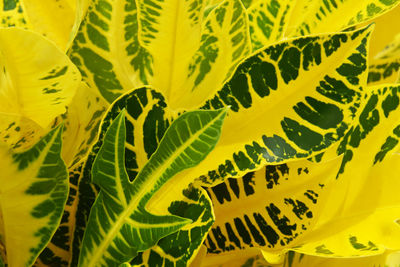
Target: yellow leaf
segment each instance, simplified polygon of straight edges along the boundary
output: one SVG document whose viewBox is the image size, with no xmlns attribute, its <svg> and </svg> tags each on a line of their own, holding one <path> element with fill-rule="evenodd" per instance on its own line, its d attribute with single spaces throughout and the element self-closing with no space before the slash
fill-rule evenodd
<svg viewBox="0 0 400 267">
<path fill-rule="evenodd" d="M 43 128 L 48 127 L 51 121 L 57 116 L 65 112 L 66 108 L 74 95 L 77 88 L 80 82 L 81 77 L 79 72 L 69 59 L 54 45 L 36 33 L 16 28 L 10 28 L 8 29 L 0 29 L 0 53 L 1 63 L 0 84 L 1 88 L 0 95 L 0 112 L 23 117 L 33 121 Z"/>
</svg>

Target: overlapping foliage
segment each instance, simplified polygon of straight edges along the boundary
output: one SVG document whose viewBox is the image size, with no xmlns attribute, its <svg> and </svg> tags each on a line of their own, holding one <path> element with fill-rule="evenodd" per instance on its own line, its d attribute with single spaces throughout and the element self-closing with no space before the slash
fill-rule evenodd
<svg viewBox="0 0 400 267">
<path fill-rule="evenodd" d="M 379 265 L 398 266 L 400 245 L 400 200 L 396 190 L 400 184 L 398 146 L 400 139 L 399 30 L 391 26 L 398 19 L 400 0 L 295 0 L 69 0 L 47 1 L 5 0 L 0 3 L 0 155 L 1 159 L 0 222 L 0 250 L 2 265 L 15 266 L 247 266 L 372 266 Z"/>
</svg>

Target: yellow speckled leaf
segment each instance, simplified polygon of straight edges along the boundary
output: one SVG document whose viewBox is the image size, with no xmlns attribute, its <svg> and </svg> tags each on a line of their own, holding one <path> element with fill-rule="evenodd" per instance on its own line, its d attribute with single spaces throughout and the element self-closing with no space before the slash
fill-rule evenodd
<svg viewBox="0 0 400 267">
<path fill-rule="evenodd" d="M 325 0 L 321 1 L 305 0 L 299 0 L 297 2 L 291 18 L 286 36 L 293 36 L 306 35 L 312 33 L 338 31 L 359 23 L 370 20 L 390 10 L 400 3 L 398 0 L 369 0 L 365 1 L 353 0 Z"/>
</svg>

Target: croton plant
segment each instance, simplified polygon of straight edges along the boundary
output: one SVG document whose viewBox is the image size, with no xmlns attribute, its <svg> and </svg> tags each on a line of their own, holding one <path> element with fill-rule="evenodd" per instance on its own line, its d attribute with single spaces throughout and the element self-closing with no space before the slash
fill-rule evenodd
<svg viewBox="0 0 400 267">
<path fill-rule="evenodd" d="M 0 8 L 0 266 L 77 266 L 81 267 L 114 266 L 209 266 L 368 266 L 400 266 L 400 87 L 400 0 L 1 0 Z"/>
</svg>

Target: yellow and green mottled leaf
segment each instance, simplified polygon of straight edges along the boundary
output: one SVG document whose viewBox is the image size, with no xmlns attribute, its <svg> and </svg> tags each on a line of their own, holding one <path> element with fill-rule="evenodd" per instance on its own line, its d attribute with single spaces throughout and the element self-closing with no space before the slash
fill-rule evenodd
<svg viewBox="0 0 400 267">
<path fill-rule="evenodd" d="M 268 165 L 263 169 L 255 172 L 251 172 L 238 179 L 230 179 L 214 187 L 207 189 L 213 202 L 216 220 L 205 242 L 209 254 L 231 255 L 255 247 L 259 247 L 269 252 L 278 254 L 282 251 L 297 245 L 301 240 L 302 236 L 313 230 L 313 226 L 322 208 L 319 197 L 326 193 L 326 185 L 332 181 L 340 166 L 341 158 L 337 158 L 323 164 L 302 160 L 279 165 Z"/>
<path fill-rule="evenodd" d="M 369 66 L 368 71 L 368 83 L 370 86 L 382 84 L 395 83 L 400 73 L 400 57 L 394 58 L 376 59 L 372 60 Z"/>
<path fill-rule="evenodd" d="M 97 141 L 96 139 L 101 119 L 106 110 L 107 104 L 96 90 L 89 88 L 86 84 L 82 82 L 77 92 L 71 102 L 67 107 L 67 112 L 56 120 L 64 121 L 65 130 L 63 136 L 63 143 L 65 144 L 63 148 L 63 158 L 67 165 L 67 166 L 71 167 L 75 166 L 86 157 L 92 145 Z"/>
<path fill-rule="evenodd" d="M 30 266 L 49 241 L 59 224 L 68 194 L 68 177 L 66 167 L 61 157 L 61 145 L 62 127 L 58 127 L 51 131 L 29 150 L 19 153 L 14 153 L 4 146 L 0 146 L 0 154 L 2 169 L 0 180 L 2 186 L 0 192 L 1 218 L 1 242 L 6 251 L 6 263 L 10 266 Z"/>
<path fill-rule="evenodd" d="M 25 117 L 18 115 L 4 113 L 0 112 L 0 142 L 6 145 L 15 150 L 25 150 L 38 141 L 40 137 L 44 135 L 45 131 L 43 128 L 33 121 Z"/>
<path fill-rule="evenodd" d="M 141 253 L 131 262 L 133 266 L 149 267 L 156 266 L 189 266 L 192 262 L 200 249 L 203 242 L 214 221 L 214 215 L 212 209 L 212 203 L 204 189 L 199 189 L 190 186 L 183 193 L 183 198 L 179 198 L 181 200 L 174 200 L 171 204 L 168 210 L 173 215 L 192 220 L 192 223 L 177 232 L 167 236 L 159 240 L 156 246 Z M 174 199 L 178 199 L 176 195 Z"/>
<path fill-rule="evenodd" d="M 72 265 L 77 265 L 78 257 L 82 239 L 91 207 L 92 207 L 99 188 L 91 184 L 91 174 L 90 174 L 94 159 L 103 142 L 104 134 L 111 123 L 123 109 L 126 109 L 125 121 L 127 129 L 127 135 L 125 145 L 125 167 L 131 180 L 134 179 L 156 149 L 162 137 L 176 114 L 167 109 L 164 97 L 154 90 L 147 88 L 139 88 L 122 96 L 110 106 L 106 116 L 103 120 L 101 126 L 100 134 L 97 141 L 87 159 L 78 188 L 80 201 L 78 205 L 76 219 L 76 228 L 74 233 Z"/>
<path fill-rule="evenodd" d="M 125 144 L 126 166 L 130 179 L 133 180 L 156 149 L 165 131 L 175 115 L 167 109 L 163 97 L 155 91 L 147 88 L 139 88 L 123 96 L 113 103 L 102 123 L 102 129 L 99 140 L 94 146 L 93 151 L 98 150 L 103 141 L 105 130 L 116 117 L 122 109 L 126 109 L 127 140 Z M 184 229 L 161 240 L 157 246 L 134 259 L 137 264 L 151 264 L 156 260 L 169 260 L 179 264 L 191 261 L 212 223 L 213 218 L 210 208 L 208 197 L 200 190 L 189 187 L 182 192 L 176 191 L 175 197 L 168 202 L 167 210 L 175 215 L 184 217 L 195 221 Z M 79 189 L 81 198 L 77 219 L 77 230 L 74 237 L 74 250 L 73 265 L 76 260 L 76 252 L 79 247 L 86 224 L 86 219 L 98 190 L 91 187 L 87 180 L 91 179 L 86 175 L 80 181 Z M 96 152 L 90 154 L 85 169 L 89 172 Z M 170 242 L 176 239 L 181 242 Z M 137 137 L 144 136 L 143 140 Z"/>
<path fill-rule="evenodd" d="M 152 55 L 153 61 L 153 75 L 149 82 L 153 86 L 161 91 L 166 98 L 171 102 L 176 96 L 177 91 L 181 86 L 191 58 L 198 48 L 200 42 L 201 32 L 201 26 L 205 4 L 204 0 L 154 0 L 150 1 L 138 0 L 138 16 L 140 25 L 139 30 L 139 39 L 142 46 Z"/>
<path fill-rule="evenodd" d="M 399 184 L 398 155 L 392 153 L 398 145 L 400 136 L 400 110 L 399 106 L 400 86 L 388 86 L 372 87 L 358 118 L 358 121 L 346 135 L 338 149 L 337 153 L 343 153 L 343 160 L 335 182 L 329 186 L 331 192 L 326 200 L 325 207 L 314 229 L 313 233 L 305 244 L 295 249 L 300 252 L 317 255 L 324 252 L 332 256 L 358 256 L 380 254 L 387 248 L 395 250 L 400 248 L 400 233 L 397 221 L 400 217 L 399 196 L 392 191 Z"/>
<path fill-rule="evenodd" d="M 205 20 L 201 36 L 200 46 L 191 59 L 188 66 L 179 74 L 178 81 L 172 85 L 173 90 L 167 98 L 172 108 L 178 107 L 191 108 L 199 106 L 212 94 L 222 87 L 227 78 L 229 77 L 239 61 L 250 53 L 251 46 L 248 27 L 249 27 L 246 11 L 239 0 L 225 0 L 212 11 Z"/>
<path fill-rule="evenodd" d="M 133 258 L 138 252 L 143 251 L 156 244 L 158 240 L 178 230 L 192 221 L 175 215 L 162 215 L 155 213 L 148 207 L 148 203 L 164 184 L 169 182 L 178 173 L 197 164 L 212 150 L 219 138 L 221 127 L 228 109 L 223 109 L 216 111 L 201 111 L 187 112 L 174 121 L 167 130 L 156 151 L 141 170 L 133 182 L 130 182 L 125 167 L 124 153 L 126 130 L 125 126 L 124 111 L 113 121 L 105 135 L 104 142 L 97 155 L 93 164 L 92 175 L 93 182 L 102 187 L 92 208 L 83 240 L 79 260 L 79 266 L 107 266 L 111 264 L 121 264 Z"/>
<path fill-rule="evenodd" d="M 41 34 L 54 42 L 60 49 L 65 50 L 68 46 L 73 35 L 73 29 L 79 22 L 79 18 L 77 12 L 77 2 L 79 3 L 84 0 L 60 0 L 56 1 L 52 0 L 42 0 L 38 1 L 24 0 L 5 0 L 0 2 L 0 13 L 1 27 L 20 27 L 32 30 Z"/>
<path fill-rule="evenodd" d="M 95 0 L 90 2 L 88 10 L 70 50 L 69 55 L 81 72 L 84 80 L 88 83 L 89 87 L 99 90 L 103 97 L 110 103 L 123 93 L 132 89 L 149 83 L 148 77 L 153 72 L 152 63 L 152 57 L 146 50 L 139 45 L 138 36 L 138 20 L 135 0 L 120 0 L 116 1 L 104 0 Z"/>
<path fill-rule="evenodd" d="M 230 105 L 232 110 L 224 125 L 224 131 L 217 147 L 211 152 L 211 156 L 194 168 L 191 174 L 195 177 L 203 176 L 201 182 L 212 184 L 221 177 L 237 177 L 243 175 L 250 170 L 258 169 L 268 163 L 281 163 L 315 155 L 324 150 L 342 138 L 354 118 L 367 78 L 367 47 L 370 27 L 358 31 L 328 35 L 304 37 L 272 45 L 256 53 L 239 64 L 234 74 L 221 90 L 205 104 L 203 108 L 218 108 Z M 208 175 L 203 169 L 209 169 Z"/>
<path fill-rule="evenodd" d="M 69 193 L 60 224 L 59 224 L 57 229 L 50 241 L 41 253 L 36 261 L 35 266 L 39 267 L 44 266 L 68 266 L 68 264 L 71 260 L 73 235 L 75 228 L 76 222 L 79 218 L 76 217 L 77 206 L 79 202 L 78 191 L 78 182 L 80 181 L 82 174 L 82 168 L 83 162 L 75 168 L 69 171 Z"/>
<path fill-rule="evenodd" d="M 57 116 L 65 112 L 67 106 L 74 95 L 76 90 L 79 85 L 81 77 L 77 69 L 68 58 L 56 46 L 39 35 L 32 32 L 16 28 L 9 28 L 7 29 L 0 29 L 0 85 L 2 89 L 0 93 L 0 112 L 27 118 L 43 128 L 48 127 L 52 120 Z M 19 126 L 23 128 L 24 124 Z"/>
<path fill-rule="evenodd" d="M 278 41 L 282 39 L 285 32 L 291 12 L 295 5 L 296 1 L 286 0 L 282 1 L 274 0 L 269 0 L 267 1 L 252 1 L 256 2 L 250 6 L 248 10 L 250 33 L 253 49 L 253 51 Z"/>
<path fill-rule="evenodd" d="M 351 0 L 325 0 L 321 1 L 303 0 L 298 0 L 291 16 L 286 36 L 292 36 L 307 35 L 313 33 L 330 32 L 339 31 L 349 27 L 372 19 L 390 10 L 400 3 L 398 0 L 369 0 L 365 1 Z"/>
<path fill-rule="evenodd" d="M 376 255 L 384 252 L 386 248 L 396 250 L 400 248 L 400 230 L 396 222 L 400 218 L 399 195 L 392 193 L 400 182 L 398 166 L 399 156 L 393 153 L 398 145 L 400 138 L 399 124 L 400 118 L 400 86 L 383 86 L 369 89 L 355 123 L 349 130 L 338 148 L 337 153 L 344 156 L 328 161 L 314 162 L 303 160 L 282 165 L 268 166 L 263 170 L 247 174 L 239 179 L 231 179 L 210 189 L 216 216 L 216 221 L 206 241 L 209 253 L 226 253 L 252 247 L 262 247 L 265 253 L 278 254 L 290 249 L 307 254 L 328 257 L 350 257 Z"/>
</svg>

